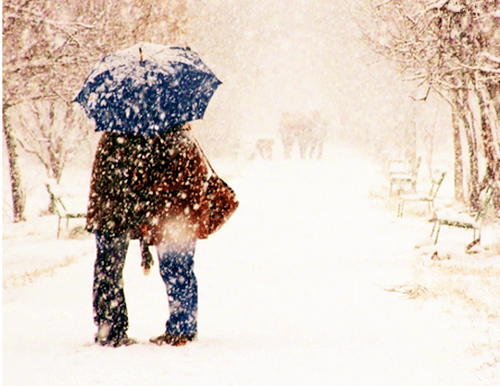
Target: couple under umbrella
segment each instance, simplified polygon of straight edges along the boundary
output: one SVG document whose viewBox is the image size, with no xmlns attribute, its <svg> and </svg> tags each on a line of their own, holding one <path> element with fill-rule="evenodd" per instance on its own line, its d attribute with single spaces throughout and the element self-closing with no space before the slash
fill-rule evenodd
<svg viewBox="0 0 500 386">
<path fill-rule="evenodd" d="M 189 122 L 202 118 L 213 93 L 221 83 L 195 52 L 187 48 L 142 43 L 105 57 L 88 76 L 75 101 L 82 105 L 88 116 L 94 119 L 97 131 L 103 131 L 94 160 L 87 213 L 87 230 L 95 234 L 97 254 L 94 268 L 93 299 L 94 321 L 97 327 L 95 342 L 101 345 L 115 347 L 138 343 L 127 335 L 128 317 L 124 294 L 123 269 L 130 240 L 140 239 L 144 268 L 149 269 L 153 262 L 148 245 L 154 245 L 157 250 L 160 274 L 166 286 L 169 306 L 169 315 L 164 333 L 149 340 L 154 343 L 180 346 L 196 339 L 198 294 L 196 277 L 193 270 L 196 240 L 205 238 L 214 231 L 209 225 L 211 218 L 207 188 L 211 167 L 190 130 Z"/>
</svg>

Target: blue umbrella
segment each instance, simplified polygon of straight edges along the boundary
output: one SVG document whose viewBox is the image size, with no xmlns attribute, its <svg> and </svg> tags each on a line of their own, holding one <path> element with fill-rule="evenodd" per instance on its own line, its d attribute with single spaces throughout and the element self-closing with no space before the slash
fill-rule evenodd
<svg viewBox="0 0 500 386">
<path fill-rule="evenodd" d="M 75 101 L 82 105 L 88 116 L 96 121 L 96 131 L 117 132 L 127 134 L 141 134 L 150 137 L 168 130 L 181 123 L 201 119 L 214 92 L 221 83 L 195 52 L 188 48 L 140 43 L 129 48 L 106 56 L 89 74 Z"/>
</svg>

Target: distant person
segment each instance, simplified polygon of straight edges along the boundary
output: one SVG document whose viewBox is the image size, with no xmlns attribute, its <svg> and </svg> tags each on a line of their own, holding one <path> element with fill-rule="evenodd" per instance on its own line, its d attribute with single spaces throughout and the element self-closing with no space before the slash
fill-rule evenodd
<svg viewBox="0 0 500 386">
<path fill-rule="evenodd" d="M 284 149 L 284 155 L 286 159 L 291 158 L 291 154 L 293 146 L 297 136 L 297 129 L 295 125 L 291 114 L 287 112 L 282 114 L 279 125 L 279 132 L 280 136 Z"/>
<path fill-rule="evenodd" d="M 327 123 L 318 110 L 317 110 L 312 113 L 311 125 L 310 152 L 309 156 L 312 160 L 316 154 L 317 159 L 322 159 L 323 153 L 323 148 L 327 135 Z"/>
<path fill-rule="evenodd" d="M 299 152 L 301 159 L 305 159 L 307 156 L 307 152 L 311 145 L 313 136 L 313 131 L 314 127 L 310 116 L 303 114 L 304 115 L 299 115 L 295 118 L 294 122 L 299 148 Z"/>
<path fill-rule="evenodd" d="M 250 159 L 252 160 L 256 158 L 258 154 L 260 155 L 262 159 L 268 160 L 272 160 L 274 141 L 273 139 L 265 138 L 259 138 L 256 142 L 254 151 L 251 156 Z"/>
</svg>

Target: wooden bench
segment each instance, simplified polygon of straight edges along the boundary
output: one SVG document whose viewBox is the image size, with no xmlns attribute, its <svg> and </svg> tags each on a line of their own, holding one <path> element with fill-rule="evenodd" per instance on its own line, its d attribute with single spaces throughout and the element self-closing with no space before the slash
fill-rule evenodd
<svg viewBox="0 0 500 386">
<path fill-rule="evenodd" d="M 435 174 L 432 180 L 430 189 L 428 194 L 414 194 L 402 195 L 399 202 L 398 207 L 398 217 L 403 217 L 404 208 L 405 202 L 427 202 L 428 204 L 429 211 L 431 214 L 434 210 L 434 201 L 444 179 L 447 172 L 443 171 Z"/>
<path fill-rule="evenodd" d="M 50 197 L 51 203 L 56 215 L 58 216 L 57 239 L 60 235 L 61 224 L 61 220 L 66 219 L 66 228 L 68 228 L 70 219 L 86 218 L 86 212 L 81 211 L 74 209 L 68 210 L 66 205 L 64 204 L 60 188 L 54 180 L 48 180 L 45 184 Z"/>
<path fill-rule="evenodd" d="M 466 251 L 470 250 L 475 245 L 480 243 L 481 239 L 481 229 L 485 217 L 493 194 L 495 189 L 495 185 L 489 185 L 482 194 L 482 198 L 480 208 L 478 212 L 474 214 L 470 214 L 456 211 L 452 209 L 445 210 L 436 212 L 432 220 L 434 222 L 430 237 L 434 237 L 434 244 L 437 244 L 441 226 L 443 225 L 447 226 L 473 230 L 473 241 L 466 246 Z"/>
<path fill-rule="evenodd" d="M 407 160 L 394 160 L 390 161 L 389 167 L 390 189 L 390 195 L 393 191 L 393 187 L 397 185 L 401 188 L 410 185 L 411 187 L 411 191 L 416 192 L 417 178 L 419 170 L 421 163 L 421 156 L 413 163 Z"/>
</svg>

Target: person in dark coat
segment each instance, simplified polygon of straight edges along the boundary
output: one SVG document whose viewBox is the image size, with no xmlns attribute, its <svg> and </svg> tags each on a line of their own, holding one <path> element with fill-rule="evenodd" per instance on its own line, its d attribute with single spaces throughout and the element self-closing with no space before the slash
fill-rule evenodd
<svg viewBox="0 0 500 386">
<path fill-rule="evenodd" d="M 149 200 L 144 195 L 149 193 L 146 184 L 147 167 L 151 152 L 152 140 L 141 136 L 123 135 L 112 133 L 104 133 L 98 145 L 93 166 L 86 222 L 86 229 L 95 234 L 97 254 L 94 269 L 93 294 L 93 307 L 94 321 L 98 328 L 95 338 L 96 343 L 108 346 L 132 345 L 135 341 L 127 336 L 128 317 L 123 285 L 123 269 L 130 240 L 140 238 L 140 224 L 145 222 L 144 204 Z"/>
</svg>

